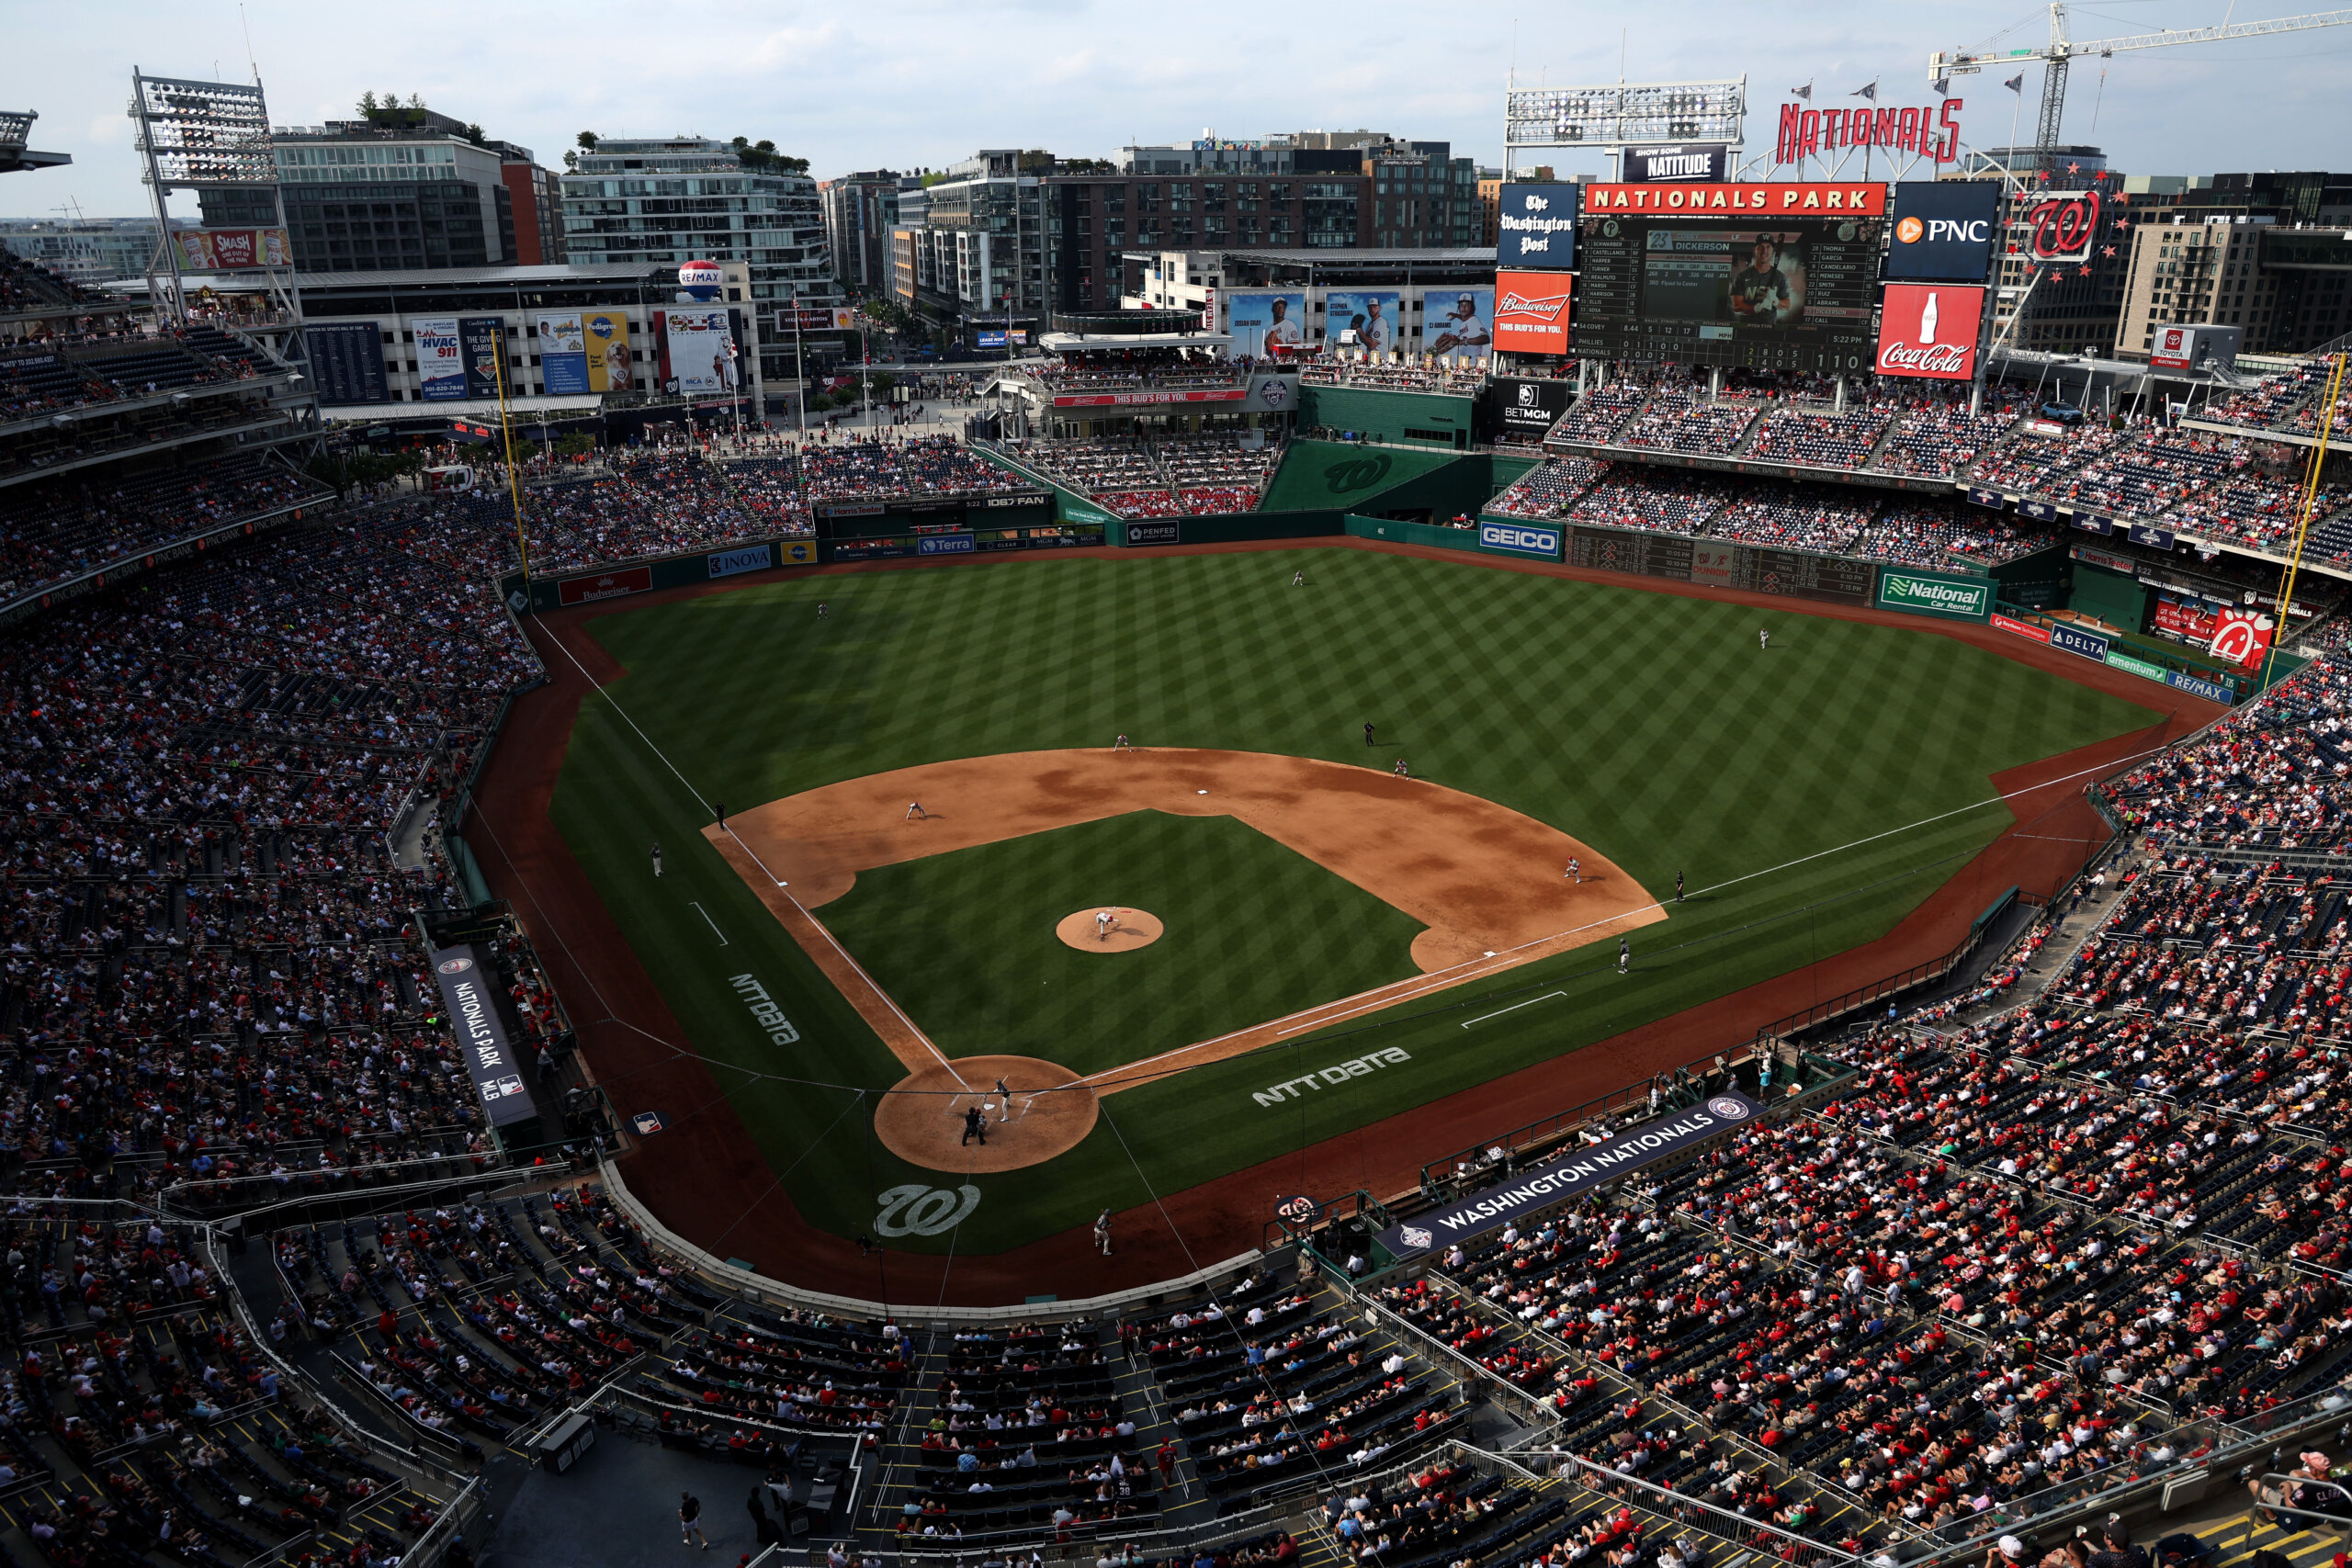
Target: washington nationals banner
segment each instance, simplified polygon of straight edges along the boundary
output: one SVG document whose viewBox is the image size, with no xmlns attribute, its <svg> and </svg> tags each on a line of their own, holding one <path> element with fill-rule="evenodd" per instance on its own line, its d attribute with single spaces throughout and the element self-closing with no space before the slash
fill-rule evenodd
<svg viewBox="0 0 2352 1568">
<path fill-rule="evenodd" d="M 1712 1095 L 1697 1107 L 1645 1122 L 1600 1145 L 1577 1146 L 1518 1176 L 1380 1233 L 1379 1241 L 1397 1260 L 1408 1261 L 1455 1241 L 1465 1241 L 1518 1218 L 1570 1200 L 1658 1162 L 1677 1156 L 1760 1115 L 1764 1105 L 1741 1092 L 1726 1091 Z"/>
</svg>

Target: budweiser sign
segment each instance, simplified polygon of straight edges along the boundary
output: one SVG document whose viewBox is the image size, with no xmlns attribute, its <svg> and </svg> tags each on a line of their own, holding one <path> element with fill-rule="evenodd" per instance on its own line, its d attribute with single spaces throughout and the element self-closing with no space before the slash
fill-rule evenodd
<svg viewBox="0 0 2352 1568">
<path fill-rule="evenodd" d="M 1499 270 L 1497 275 L 1493 344 L 1499 351 L 1565 355 L 1569 350 L 1568 308 L 1572 295 L 1572 273 Z"/>
<path fill-rule="evenodd" d="M 1546 321 L 1554 321 L 1567 306 L 1567 295 L 1561 294 L 1546 298 L 1532 299 L 1516 292 L 1510 292 L 1501 296 L 1498 308 L 1501 312 L 1540 319 Z"/>
<path fill-rule="evenodd" d="M 1984 291 L 1984 288 L 1889 284 L 1885 290 L 1877 355 L 1877 370 L 1883 375 L 1965 381 L 1973 378 Z"/>
</svg>

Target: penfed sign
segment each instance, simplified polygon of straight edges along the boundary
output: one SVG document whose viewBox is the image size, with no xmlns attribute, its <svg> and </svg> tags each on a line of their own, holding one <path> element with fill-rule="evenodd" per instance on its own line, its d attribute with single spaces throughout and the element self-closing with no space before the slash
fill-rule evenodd
<svg viewBox="0 0 2352 1568">
<path fill-rule="evenodd" d="M 1877 607 L 1982 622 L 1991 618 L 1994 583 L 1989 580 L 1913 571 L 1881 570 L 1876 599 Z"/>
</svg>

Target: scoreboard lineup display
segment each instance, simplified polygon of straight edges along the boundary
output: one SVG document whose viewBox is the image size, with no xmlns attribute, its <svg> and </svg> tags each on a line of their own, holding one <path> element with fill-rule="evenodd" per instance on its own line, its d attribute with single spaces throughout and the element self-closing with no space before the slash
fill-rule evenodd
<svg viewBox="0 0 2352 1568">
<path fill-rule="evenodd" d="M 1884 185 L 1595 186 L 1589 197 L 1578 240 L 1581 270 L 1575 344 L 1578 354 L 1631 361 L 1827 372 L 1869 370 L 1874 360 L 1872 320 L 1885 218 Z"/>
</svg>

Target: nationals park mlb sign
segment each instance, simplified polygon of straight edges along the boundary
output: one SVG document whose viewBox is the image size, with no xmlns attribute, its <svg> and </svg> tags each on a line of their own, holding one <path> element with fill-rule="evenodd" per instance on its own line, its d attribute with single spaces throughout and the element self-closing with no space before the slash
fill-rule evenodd
<svg viewBox="0 0 2352 1568">
<path fill-rule="evenodd" d="M 1883 216 L 1886 209 L 1887 186 L 1883 182 L 1652 183 L 1597 183 L 1586 187 L 1584 209 L 1587 215 L 1609 213 L 1697 213 L 1726 215 L 1801 215 Z"/>
<path fill-rule="evenodd" d="M 1876 360 L 1877 371 L 1883 376 L 1966 381 L 1974 378 L 1984 293 L 1983 287 L 1905 284 L 1888 284 L 1885 288 Z"/>
</svg>

